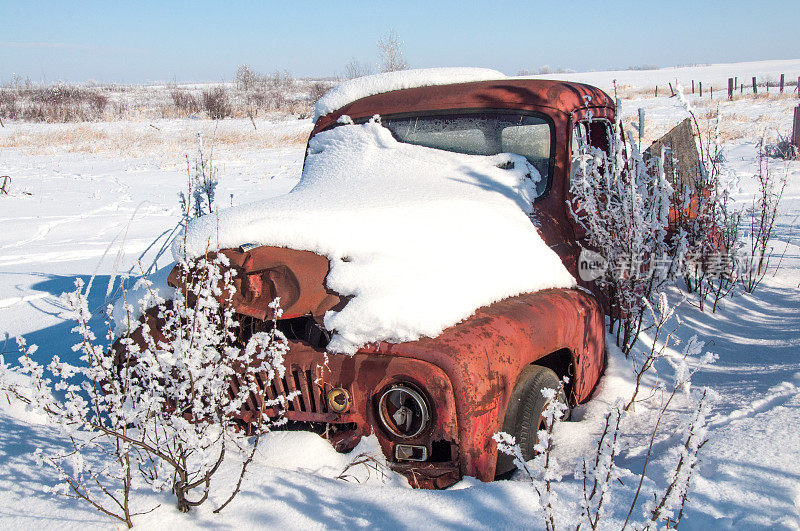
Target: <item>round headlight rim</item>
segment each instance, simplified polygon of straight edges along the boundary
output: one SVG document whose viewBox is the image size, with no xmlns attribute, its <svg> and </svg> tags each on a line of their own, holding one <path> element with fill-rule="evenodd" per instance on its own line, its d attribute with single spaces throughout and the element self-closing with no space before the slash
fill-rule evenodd
<svg viewBox="0 0 800 531">
<path fill-rule="evenodd" d="M 425 393 L 415 385 L 409 382 L 397 382 L 386 387 L 380 394 L 377 403 L 378 415 L 383 428 L 393 436 L 406 440 L 417 438 L 422 434 L 430 427 L 432 418 L 431 409 Z M 397 432 L 393 427 L 393 423 L 387 420 L 384 405 L 384 400 L 388 394 L 393 391 L 402 391 L 408 393 L 419 404 L 423 419 L 418 430 L 411 435 L 407 435 Z"/>
<path fill-rule="evenodd" d="M 348 390 L 343 387 L 335 387 L 326 393 L 326 399 L 329 409 L 335 413 L 341 415 L 348 413 L 350 411 L 352 404 L 352 398 Z M 344 397 L 345 403 L 340 406 L 335 403 L 334 396 L 337 395 Z"/>
</svg>

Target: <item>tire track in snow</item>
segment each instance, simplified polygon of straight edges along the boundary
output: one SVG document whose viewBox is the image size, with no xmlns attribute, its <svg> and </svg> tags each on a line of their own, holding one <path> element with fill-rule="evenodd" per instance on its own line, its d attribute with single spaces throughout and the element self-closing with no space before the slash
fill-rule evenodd
<svg viewBox="0 0 800 531">
<path fill-rule="evenodd" d="M 118 201 L 83 214 L 62 217 L 62 218 L 52 222 L 43 224 L 32 237 L 25 240 L 20 241 L 0 247 L 0 249 L 9 249 L 21 247 L 43 239 L 49 234 L 51 230 L 58 226 L 77 221 L 81 221 L 94 216 L 102 212 L 111 210 L 114 211 L 118 210 L 121 203 L 122 202 Z"/>
<path fill-rule="evenodd" d="M 12 297 L 3 299 L 0 299 L 0 309 L 8 308 L 20 303 L 28 302 L 45 298 L 52 295 L 48 293 L 38 293 L 32 295 Z"/>
<path fill-rule="evenodd" d="M 754 401 L 748 406 L 743 408 L 737 409 L 727 414 L 716 416 L 709 421 L 709 425 L 712 429 L 727 425 L 737 420 L 754 416 L 758 414 L 766 412 L 787 402 L 793 397 L 800 393 L 800 388 L 793 383 L 787 381 L 771 387 L 767 392 L 765 397 Z"/>
</svg>

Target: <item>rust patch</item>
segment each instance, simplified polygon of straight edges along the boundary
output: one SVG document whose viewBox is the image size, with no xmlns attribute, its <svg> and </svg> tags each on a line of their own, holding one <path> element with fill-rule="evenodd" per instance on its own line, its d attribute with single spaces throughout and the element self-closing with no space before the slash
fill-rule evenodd
<svg viewBox="0 0 800 531">
<path fill-rule="evenodd" d="M 339 304 L 342 300 L 337 294 L 325 288 L 325 279 L 329 271 L 330 265 L 327 258 L 314 253 L 278 247 L 261 246 L 246 251 L 242 249 L 225 249 L 220 252 L 226 256 L 237 273 L 234 279 L 235 293 L 233 297 L 233 305 L 239 313 L 262 320 L 273 319 L 273 313 L 269 305 L 276 297 L 280 297 L 283 318 L 288 319 L 310 314 L 321 318 L 326 312 Z M 180 272 L 176 267 L 168 277 L 169 284 L 175 287 L 181 287 L 183 283 Z M 209 258 L 213 258 L 215 253 L 209 253 Z"/>
</svg>

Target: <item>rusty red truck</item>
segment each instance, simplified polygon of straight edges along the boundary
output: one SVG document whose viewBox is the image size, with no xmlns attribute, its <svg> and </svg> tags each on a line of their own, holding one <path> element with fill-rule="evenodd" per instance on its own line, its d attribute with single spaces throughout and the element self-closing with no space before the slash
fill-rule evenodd
<svg viewBox="0 0 800 531">
<path fill-rule="evenodd" d="M 377 341 L 362 345 L 354 354 L 330 352 L 327 348 L 332 333 L 324 326 L 324 314 L 348 304 L 348 298 L 328 287 L 329 259 L 317 253 L 272 245 L 245 245 L 221 250 L 237 273 L 234 305 L 242 321 L 242 334 L 264 329 L 274 318 L 269 304 L 279 296 L 283 312 L 276 325 L 291 341 L 285 360 L 285 376 L 263 385 L 263 396 L 253 396 L 239 418 L 245 425 L 260 413 L 262 399 L 292 394 L 284 413 L 292 426 L 319 432 L 340 451 L 352 450 L 363 436 L 374 434 L 392 468 L 406 476 L 413 487 L 445 488 L 470 475 L 487 482 L 513 469 L 513 463 L 499 455 L 492 435 L 503 430 L 516 437 L 526 458 L 531 458 L 545 403 L 541 391 L 568 377 L 564 398 L 571 407 L 589 400 L 604 368 L 604 307 L 592 283 L 580 281 L 574 287 L 546 289 L 512 296 L 482 307 L 438 335 L 405 342 Z M 604 91 L 584 84 L 520 78 L 431 85 L 392 90 L 362 97 L 318 118 L 309 139 L 345 124 L 364 123 L 376 116 L 398 141 L 466 154 L 489 155 L 511 151 L 525 157 L 541 176 L 531 210 L 542 238 L 577 280 L 583 232 L 568 210 L 571 155 L 579 139 L 604 148 L 612 136 L 616 105 Z M 507 124 L 525 125 L 520 136 L 503 134 Z M 475 148 L 466 130 L 480 132 L 480 148 Z M 536 264 L 530 264 L 531 276 L 536 274 Z"/>
</svg>

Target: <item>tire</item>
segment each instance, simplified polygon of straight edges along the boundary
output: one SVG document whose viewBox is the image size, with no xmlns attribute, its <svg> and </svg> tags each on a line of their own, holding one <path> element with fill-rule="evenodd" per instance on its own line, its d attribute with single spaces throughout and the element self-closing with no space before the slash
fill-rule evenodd
<svg viewBox="0 0 800 531">
<path fill-rule="evenodd" d="M 535 453 L 534 448 L 537 442 L 537 431 L 545 427 L 545 421 L 542 415 L 548 403 L 542 393 L 544 389 L 557 389 L 559 385 L 559 378 L 552 370 L 545 367 L 534 365 L 529 365 L 523 369 L 512 392 L 506 412 L 503 424 L 502 431 L 513 435 L 522 452 L 523 458 L 527 461 L 534 457 Z M 512 457 L 498 452 L 496 472 L 496 477 L 504 476 L 516 469 Z M 558 398 L 566 404 L 564 393 L 559 393 Z"/>
</svg>

